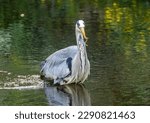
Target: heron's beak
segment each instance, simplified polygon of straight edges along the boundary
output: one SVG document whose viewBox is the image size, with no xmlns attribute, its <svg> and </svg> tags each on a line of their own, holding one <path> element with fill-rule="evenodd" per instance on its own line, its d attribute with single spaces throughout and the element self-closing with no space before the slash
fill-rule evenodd
<svg viewBox="0 0 150 123">
<path fill-rule="evenodd" d="M 89 41 L 88 40 L 88 38 L 85 33 L 84 27 L 81 27 L 80 30 L 82 34 L 84 39 L 85 39 L 85 42 Z"/>
</svg>

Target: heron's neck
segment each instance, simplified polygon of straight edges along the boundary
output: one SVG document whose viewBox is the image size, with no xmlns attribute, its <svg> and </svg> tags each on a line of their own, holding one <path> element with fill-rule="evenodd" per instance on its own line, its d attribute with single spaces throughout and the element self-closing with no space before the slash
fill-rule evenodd
<svg viewBox="0 0 150 123">
<path fill-rule="evenodd" d="M 78 46 L 79 37 L 81 36 L 83 39 L 82 33 L 81 35 L 81 31 L 80 33 L 77 29 L 75 33 L 76 35 L 76 41 Z"/>
<path fill-rule="evenodd" d="M 78 52 L 76 56 L 76 57 L 75 61 L 76 59 L 80 64 L 81 73 L 84 73 L 85 67 L 87 64 L 87 57 L 86 48 L 82 33 L 80 32 L 76 29 L 76 38 L 78 50 Z"/>
<path fill-rule="evenodd" d="M 78 48 L 79 48 L 79 42 L 83 44 L 84 46 L 85 44 L 84 39 L 82 33 L 80 32 L 76 29 L 75 28 L 76 32 L 75 30 L 76 38 L 76 40 Z"/>
</svg>

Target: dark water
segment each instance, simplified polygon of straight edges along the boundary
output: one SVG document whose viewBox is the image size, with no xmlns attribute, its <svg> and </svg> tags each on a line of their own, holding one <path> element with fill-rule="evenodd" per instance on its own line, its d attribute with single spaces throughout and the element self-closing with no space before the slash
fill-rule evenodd
<svg viewBox="0 0 150 123">
<path fill-rule="evenodd" d="M 89 59 L 91 64 L 91 74 L 83 87 L 76 87 L 76 85 L 61 87 L 50 87 L 54 95 L 58 95 L 59 99 L 63 99 L 62 96 L 68 100 L 63 104 L 68 105 L 72 103 L 81 105 L 80 100 L 80 96 L 84 99 L 83 104 L 92 105 L 150 105 L 150 4 L 149 0 L 79 0 L 81 1 L 73 0 L 0 0 L 0 88 L 1 86 L 0 95 L 0 105 L 48 105 L 48 102 L 44 93 L 43 84 L 39 77 L 39 63 L 55 51 L 68 46 L 76 44 L 74 30 L 75 22 L 79 19 L 84 19 L 86 26 L 86 33 L 89 38 L 87 50 Z M 27 90 L 10 90 L 13 89 L 19 89 L 24 87 L 31 88 Z M 55 97 L 55 96 L 48 95 L 51 99 Z M 59 103 L 52 100 L 53 104 Z M 68 96 L 68 92 L 65 88 L 70 90 Z"/>
</svg>

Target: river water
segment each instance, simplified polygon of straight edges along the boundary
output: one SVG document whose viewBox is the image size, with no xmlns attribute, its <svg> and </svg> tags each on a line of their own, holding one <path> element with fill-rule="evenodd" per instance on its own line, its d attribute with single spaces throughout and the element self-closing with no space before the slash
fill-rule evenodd
<svg viewBox="0 0 150 123">
<path fill-rule="evenodd" d="M 81 1 L 73 0 L 29 0 L 31 1 L 23 0 L 17 0 L 13 1 L 7 0 L 1 0 L 0 3 L 0 105 L 107 105 L 150 105 L 150 4 L 149 0 L 79 0 Z M 83 85 L 51 86 L 44 89 L 44 82 L 39 78 L 40 62 L 42 61 L 52 53 L 60 49 L 76 44 L 74 29 L 75 24 L 78 19 L 83 19 L 86 25 L 85 30 L 89 38 L 87 50 L 88 55 L 91 65 L 91 74 Z"/>
</svg>

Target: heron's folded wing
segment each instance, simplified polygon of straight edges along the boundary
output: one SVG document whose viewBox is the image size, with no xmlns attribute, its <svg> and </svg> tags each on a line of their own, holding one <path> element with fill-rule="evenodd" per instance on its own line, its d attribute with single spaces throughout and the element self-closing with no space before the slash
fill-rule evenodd
<svg viewBox="0 0 150 123">
<path fill-rule="evenodd" d="M 54 78 L 57 77 L 62 78 L 68 75 L 70 72 L 69 65 L 68 67 L 67 60 L 68 58 L 72 58 L 72 60 L 77 52 L 77 46 L 71 46 L 66 48 L 65 48 L 58 51 L 57 51 L 51 55 L 45 60 L 45 64 L 42 69 L 41 71 L 46 75 L 50 77 L 50 78 Z"/>
<path fill-rule="evenodd" d="M 52 61 L 50 60 L 57 62 L 64 60 L 64 59 L 69 57 L 73 58 L 77 52 L 77 46 L 71 46 L 66 48 L 65 48 L 57 51 L 49 56 L 46 60 L 47 61 Z"/>
</svg>

